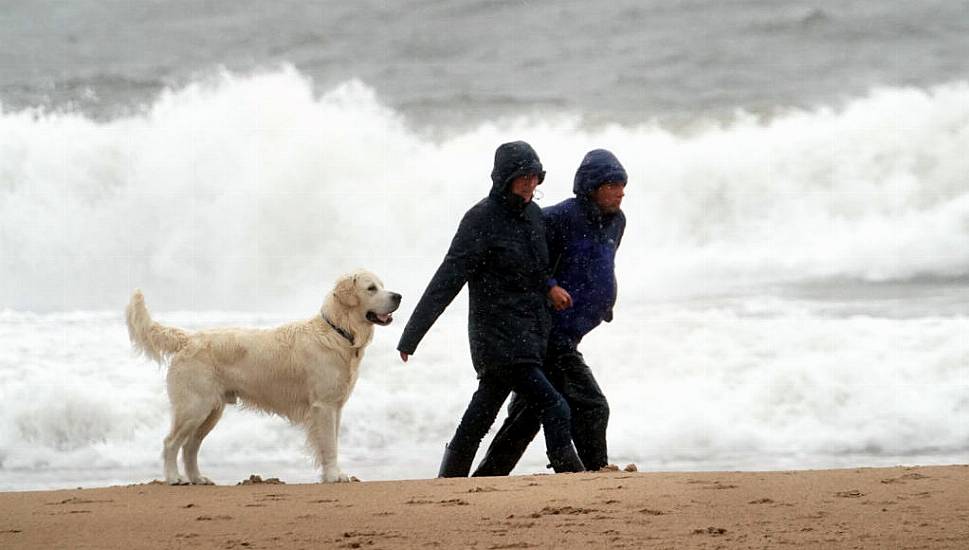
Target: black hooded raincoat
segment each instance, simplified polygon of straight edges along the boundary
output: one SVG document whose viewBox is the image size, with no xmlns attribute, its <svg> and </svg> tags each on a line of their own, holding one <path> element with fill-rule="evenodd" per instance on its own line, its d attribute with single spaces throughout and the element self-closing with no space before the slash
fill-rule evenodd
<svg viewBox="0 0 969 550">
<path fill-rule="evenodd" d="M 540 365 L 544 360 L 550 325 L 550 310 L 546 298 L 549 271 L 544 222 L 540 208 L 510 192 L 510 183 L 519 176 L 537 173 L 544 177 L 540 160 L 532 148 L 525 142 L 512 142 L 500 146 L 496 152 L 491 193 L 465 213 L 443 261 L 430 282 L 403 331 L 398 347 L 399 351 L 412 354 L 425 334 L 467 282 L 469 289 L 469 340 L 473 365 L 480 378 L 496 367 L 522 363 Z"/>
</svg>

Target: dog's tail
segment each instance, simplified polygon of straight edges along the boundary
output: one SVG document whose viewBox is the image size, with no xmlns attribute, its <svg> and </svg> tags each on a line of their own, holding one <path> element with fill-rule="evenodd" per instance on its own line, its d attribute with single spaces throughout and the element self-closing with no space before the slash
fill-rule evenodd
<svg viewBox="0 0 969 550">
<path fill-rule="evenodd" d="M 151 359 L 161 364 L 173 355 L 188 345 L 189 337 L 186 332 L 177 328 L 164 326 L 153 321 L 146 307 L 143 294 L 140 290 L 135 290 L 126 309 L 126 321 L 130 340 L 134 348 Z"/>
</svg>

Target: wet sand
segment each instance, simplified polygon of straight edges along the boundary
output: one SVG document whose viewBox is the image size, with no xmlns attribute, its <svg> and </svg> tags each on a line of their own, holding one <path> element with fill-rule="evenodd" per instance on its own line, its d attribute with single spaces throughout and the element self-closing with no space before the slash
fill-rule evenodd
<svg viewBox="0 0 969 550">
<path fill-rule="evenodd" d="M 0 493 L 0 548 L 370 548 L 584 548 L 853 548 L 872 549 L 895 548 L 969 548 L 969 465 L 950 466 L 875 468 L 818 471 L 666 473 L 613 472 L 485 478 L 363 482 L 344 484 L 265 484 L 171 487 L 155 483 L 97 489 Z"/>
</svg>

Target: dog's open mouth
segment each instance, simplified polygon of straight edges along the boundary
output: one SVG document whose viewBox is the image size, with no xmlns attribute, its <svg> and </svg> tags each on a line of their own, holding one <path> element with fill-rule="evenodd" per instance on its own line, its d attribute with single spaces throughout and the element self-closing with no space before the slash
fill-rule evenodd
<svg viewBox="0 0 969 550">
<path fill-rule="evenodd" d="M 385 326 L 390 324 L 393 320 L 392 314 L 388 313 L 384 314 L 379 314 L 372 311 L 368 311 L 366 315 L 367 320 L 375 324 Z"/>
</svg>

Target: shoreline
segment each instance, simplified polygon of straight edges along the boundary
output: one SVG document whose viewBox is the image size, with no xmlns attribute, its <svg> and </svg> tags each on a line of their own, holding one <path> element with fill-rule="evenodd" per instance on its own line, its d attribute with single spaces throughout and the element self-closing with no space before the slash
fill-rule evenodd
<svg viewBox="0 0 969 550">
<path fill-rule="evenodd" d="M 551 475 L 360 482 L 340 484 L 262 484 L 172 487 L 156 483 L 101 488 L 0 493 L 0 548 L 202 547 L 207 548 L 589 548 L 765 548 L 785 545 L 813 548 L 969 548 L 969 465 L 762 472 L 605 472 Z"/>
</svg>

